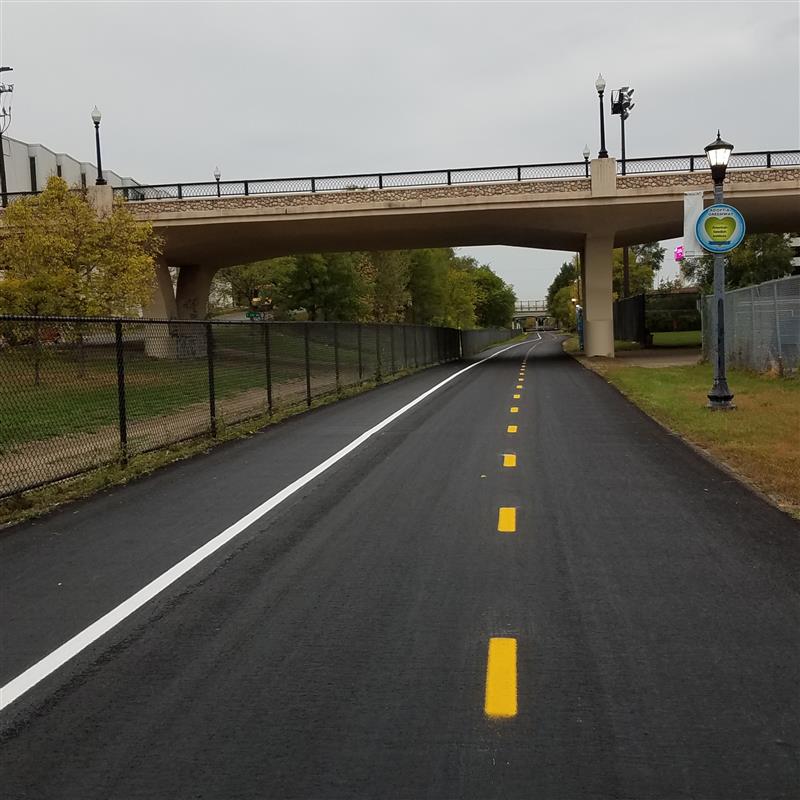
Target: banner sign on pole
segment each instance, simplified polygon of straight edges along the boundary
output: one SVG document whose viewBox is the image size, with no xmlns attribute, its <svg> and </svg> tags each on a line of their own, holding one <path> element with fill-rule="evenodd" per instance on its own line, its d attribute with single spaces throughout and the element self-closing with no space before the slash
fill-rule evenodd
<svg viewBox="0 0 800 800">
<path fill-rule="evenodd" d="M 726 253 L 737 247 L 745 236 L 745 222 L 741 213 L 735 207 L 725 204 L 716 204 L 706 208 L 698 218 L 695 227 L 696 237 L 702 247 L 712 253 Z"/>
</svg>

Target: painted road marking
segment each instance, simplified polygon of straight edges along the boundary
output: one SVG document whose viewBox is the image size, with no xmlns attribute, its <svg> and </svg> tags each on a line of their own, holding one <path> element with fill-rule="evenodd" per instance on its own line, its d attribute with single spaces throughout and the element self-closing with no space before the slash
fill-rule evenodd
<svg viewBox="0 0 800 800">
<path fill-rule="evenodd" d="M 459 370 L 424 392 L 363 433 L 332 455 L 245 515 L 87 627 L 0 688 L 0 710 L 6 707 L 107 633 L 147 603 L 280 504 L 358 448 L 368 440 L 430 396 L 463 374 L 509 350 L 527 343 L 521 342 L 504 348 Z"/>
<path fill-rule="evenodd" d="M 496 637 L 489 640 L 486 674 L 486 682 L 484 712 L 488 717 L 499 718 L 509 718 L 517 715 L 517 639 Z"/>
<path fill-rule="evenodd" d="M 521 398 L 521 394 L 514 394 L 512 399 L 519 399 Z"/>
<path fill-rule="evenodd" d="M 503 467 L 511 468 L 512 467 L 516 467 L 516 454 L 503 454 Z"/>
<path fill-rule="evenodd" d="M 517 433 L 518 429 L 518 425 L 508 425 L 507 429 L 507 433 Z"/>
<path fill-rule="evenodd" d="M 520 390 L 524 387 L 520 384 L 517 384 L 516 387 L 516 389 Z"/>
<path fill-rule="evenodd" d="M 505 533 L 516 533 L 516 507 L 500 507 L 498 515 L 498 532 Z"/>
<path fill-rule="evenodd" d="M 519 408 L 515 406 L 512 406 L 510 409 L 510 413 L 517 413 L 519 412 Z"/>
</svg>

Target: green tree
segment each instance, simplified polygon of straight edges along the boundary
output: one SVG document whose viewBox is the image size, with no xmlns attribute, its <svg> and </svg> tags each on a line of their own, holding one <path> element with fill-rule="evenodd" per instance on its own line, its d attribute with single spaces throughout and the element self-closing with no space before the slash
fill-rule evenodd
<svg viewBox="0 0 800 800">
<path fill-rule="evenodd" d="M 287 275 L 294 267 L 295 259 L 291 256 L 259 261 L 248 264 L 229 267 L 220 269 L 215 277 L 215 281 L 223 286 L 225 291 L 229 293 L 233 304 L 239 308 L 249 306 L 254 297 L 274 296 L 277 287 L 285 281 Z"/>
<path fill-rule="evenodd" d="M 358 268 L 358 253 L 331 253 L 327 254 L 308 254 L 295 257 L 293 265 L 279 281 L 278 290 L 288 306 L 294 309 L 303 308 L 307 311 L 310 320 L 345 320 L 358 319 L 363 312 L 365 289 L 363 277 Z"/>
<path fill-rule="evenodd" d="M 552 315 L 560 326 L 570 330 L 574 330 L 576 326 L 576 320 L 575 303 L 571 302 L 575 295 L 575 289 L 573 285 L 568 285 L 557 290 L 549 306 L 549 310 Z"/>
<path fill-rule="evenodd" d="M 516 298 L 513 288 L 507 284 L 485 264 L 470 273 L 475 284 L 476 288 L 475 317 L 478 325 L 484 327 L 507 327 L 511 325 Z"/>
<path fill-rule="evenodd" d="M 373 266 L 374 282 L 372 289 L 372 317 L 379 322 L 398 322 L 404 318 L 406 308 L 410 299 L 410 293 L 408 288 L 411 275 L 411 259 L 408 251 L 395 250 L 373 252 L 368 255 Z"/>
<path fill-rule="evenodd" d="M 450 260 L 454 255 L 452 249 L 445 248 L 415 250 L 410 252 L 410 270 L 409 291 L 411 296 L 410 319 L 414 324 L 443 325 L 447 309 L 448 287 L 448 275 Z"/>
<path fill-rule="evenodd" d="M 463 268 L 451 267 L 448 272 L 447 281 L 447 301 L 445 317 L 443 321 L 446 326 L 467 329 L 475 326 L 475 315 L 476 287 L 469 272 Z"/>
<path fill-rule="evenodd" d="M 547 302 L 548 310 L 555 316 L 554 304 L 556 295 L 558 291 L 567 286 L 571 286 L 577 279 L 579 274 L 578 265 L 578 260 L 577 256 L 570 261 L 563 262 L 558 273 L 548 288 L 547 297 Z"/>
<path fill-rule="evenodd" d="M 792 271 L 791 261 L 793 252 L 790 242 L 793 234 L 776 234 L 769 233 L 746 235 L 741 245 L 728 254 L 726 266 L 726 287 L 730 289 L 755 284 L 789 275 Z M 697 284 L 703 292 L 711 292 L 713 288 L 713 255 L 707 254 L 700 259 L 692 262 L 684 262 L 683 273 L 689 282 Z"/>
</svg>

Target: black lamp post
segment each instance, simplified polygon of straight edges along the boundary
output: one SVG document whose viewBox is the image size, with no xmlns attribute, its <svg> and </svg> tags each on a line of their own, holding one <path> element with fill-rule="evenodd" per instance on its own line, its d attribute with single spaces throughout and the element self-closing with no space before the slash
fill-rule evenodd
<svg viewBox="0 0 800 800">
<path fill-rule="evenodd" d="M 724 303 L 725 275 L 725 256 L 721 253 L 715 253 L 713 262 L 714 272 L 714 305 L 716 312 L 716 358 L 714 366 L 714 378 L 712 388 L 708 395 L 709 402 L 708 407 L 714 410 L 728 410 L 734 408 L 732 401 L 733 395 L 727 384 L 725 354 Z M 704 148 L 709 162 L 714 183 L 714 204 L 723 203 L 724 196 L 723 187 L 727 166 L 734 146 L 722 140 L 718 131 L 717 139 Z"/>
<path fill-rule="evenodd" d="M 217 197 L 221 197 L 220 186 L 221 172 L 219 167 L 216 166 L 213 174 L 216 181 L 217 191 Z"/>
<path fill-rule="evenodd" d="M 585 163 L 585 176 L 588 178 L 590 174 L 589 167 L 589 163 L 590 151 L 587 143 L 583 150 L 583 155 Z"/>
<path fill-rule="evenodd" d="M 103 178 L 103 174 L 101 158 L 101 153 L 99 129 L 101 118 L 101 113 L 95 105 L 90 116 L 94 124 L 96 137 L 97 174 L 96 185 L 106 185 L 107 181 Z"/>
<path fill-rule="evenodd" d="M 8 191 L 2 140 L 2 135 L 7 129 L 10 124 L 11 117 L 10 106 L 7 111 L 2 102 L 2 98 L 3 94 L 13 92 L 13 85 L 7 85 L 0 82 L 0 207 L 6 208 L 8 201 Z M 0 73 L 5 72 L 12 71 L 12 67 L 0 66 Z"/>
<path fill-rule="evenodd" d="M 606 85 L 606 83 L 601 74 L 599 74 L 595 84 L 599 96 L 600 114 L 600 127 L 601 145 L 598 157 L 601 158 L 608 158 L 605 142 L 604 111 L 603 102 L 603 96 Z"/>
</svg>

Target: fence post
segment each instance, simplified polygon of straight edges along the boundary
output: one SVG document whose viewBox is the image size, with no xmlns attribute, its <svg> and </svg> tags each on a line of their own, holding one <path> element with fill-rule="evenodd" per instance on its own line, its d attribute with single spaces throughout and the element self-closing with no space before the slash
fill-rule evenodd
<svg viewBox="0 0 800 800">
<path fill-rule="evenodd" d="M 268 412 L 271 416 L 273 413 L 272 371 L 271 366 L 271 330 L 269 322 L 264 322 L 265 339 L 265 356 L 266 378 Z"/>
<path fill-rule="evenodd" d="M 375 378 L 376 382 L 380 382 L 382 380 L 381 369 L 382 368 L 380 344 L 380 327 L 377 323 L 375 326 L 376 360 L 376 369 Z"/>
<path fill-rule="evenodd" d="M 395 325 L 390 326 L 390 342 L 391 364 L 391 374 L 394 374 L 396 372 L 395 359 Z"/>
<path fill-rule="evenodd" d="M 773 288 L 774 310 L 776 334 L 777 346 L 778 351 L 779 367 L 782 371 L 783 366 L 781 334 L 780 330 L 778 306 L 778 289 L 777 282 L 773 282 Z"/>
<path fill-rule="evenodd" d="M 125 389 L 124 356 L 122 323 L 118 320 L 115 323 L 115 337 L 116 353 L 118 400 L 119 433 L 120 439 L 121 460 L 123 465 L 127 464 L 128 457 L 127 448 L 126 394 Z"/>
<path fill-rule="evenodd" d="M 363 369 L 362 346 L 362 327 L 361 323 L 357 323 L 357 338 L 358 360 L 358 372 L 359 382 L 361 382 L 363 378 Z"/>
<path fill-rule="evenodd" d="M 442 331 L 441 327 L 436 329 L 437 353 L 437 359 L 440 364 L 443 360 L 442 345 Z"/>
<path fill-rule="evenodd" d="M 306 384 L 306 394 L 307 406 L 311 407 L 311 382 L 310 359 L 310 346 L 309 342 L 310 330 L 310 323 L 306 322 L 304 325 L 304 340 L 305 362 Z"/>
<path fill-rule="evenodd" d="M 338 331 L 340 323 L 332 322 L 333 327 L 334 349 L 335 373 L 335 383 L 337 394 L 340 390 L 340 376 L 339 353 Z"/>
<path fill-rule="evenodd" d="M 209 398 L 209 403 L 211 434 L 216 439 L 217 433 L 215 394 L 214 355 L 214 344 L 212 323 L 206 322 L 206 334 Z"/>
<path fill-rule="evenodd" d="M 403 336 L 403 370 L 408 368 L 407 339 L 407 326 L 403 324 L 402 328 Z"/>
<path fill-rule="evenodd" d="M 414 343 L 414 365 L 415 369 L 419 367 L 418 356 L 418 327 L 413 325 Z"/>
</svg>

